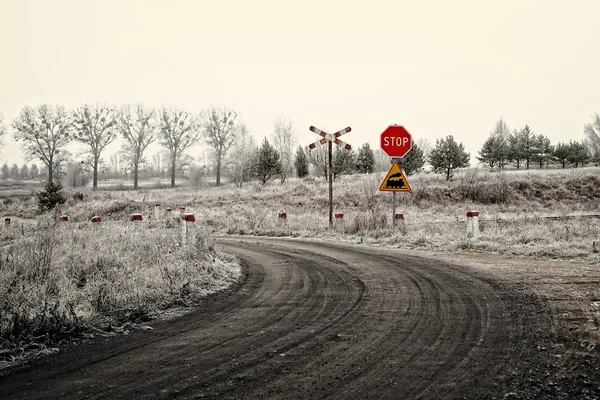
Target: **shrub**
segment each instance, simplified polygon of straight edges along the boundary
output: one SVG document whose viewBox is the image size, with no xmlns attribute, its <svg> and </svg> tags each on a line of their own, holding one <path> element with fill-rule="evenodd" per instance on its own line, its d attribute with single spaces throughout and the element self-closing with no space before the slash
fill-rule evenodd
<svg viewBox="0 0 600 400">
<path fill-rule="evenodd" d="M 64 204 L 66 202 L 66 198 L 64 194 L 62 185 L 50 181 L 45 185 L 45 190 L 36 193 L 38 205 L 39 210 L 43 212 L 54 209 L 58 205 Z"/>
</svg>

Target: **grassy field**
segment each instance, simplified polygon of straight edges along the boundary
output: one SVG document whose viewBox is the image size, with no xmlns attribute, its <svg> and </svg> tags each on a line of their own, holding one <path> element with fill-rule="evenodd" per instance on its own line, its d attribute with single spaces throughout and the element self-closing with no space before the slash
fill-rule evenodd
<svg viewBox="0 0 600 400">
<path fill-rule="evenodd" d="M 240 277 L 240 267 L 234 259 L 215 250 L 211 245 L 214 235 L 264 235 L 330 239 L 401 248 L 450 252 L 465 251 L 547 259 L 572 260 L 600 266 L 600 253 L 594 252 L 593 241 L 600 241 L 600 218 L 589 217 L 600 213 L 600 168 L 581 169 L 514 171 L 501 173 L 478 169 L 461 170 L 449 183 L 437 175 L 425 173 L 408 178 L 413 192 L 397 194 L 397 212 L 405 214 L 406 232 L 392 226 L 392 195 L 377 190 L 384 174 L 342 176 L 334 182 L 334 211 L 344 214 L 343 226 L 328 228 L 328 185 L 323 178 L 289 179 L 282 185 L 277 181 L 262 185 L 253 181 L 239 189 L 232 185 L 157 189 L 143 187 L 138 191 L 113 190 L 68 192 L 68 202 L 55 212 L 42 215 L 37 214 L 35 197 L 30 195 L 4 196 L 0 204 L 0 216 L 11 218 L 11 227 L 0 230 L 0 359 L 7 361 L 28 350 L 47 351 L 62 340 L 86 333 L 119 331 L 133 322 L 146 320 L 160 311 L 175 305 L 193 304 L 204 295 L 226 287 Z M 181 222 L 176 218 L 154 217 L 155 202 L 161 203 L 161 210 L 171 206 L 176 217 L 180 206 L 196 215 L 195 232 L 185 247 L 181 241 Z M 465 211 L 479 211 L 480 231 L 477 238 L 467 238 Z M 131 213 L 143 213 L 144 221 L 136 226 L 128 220 Z M 94 214 L 103 217 L 102 226 L 93 225 L 89 221 Z M 68 214 L 71 222 L 57 225 L 57 215 Z M 278 219 L 278 212 L 287 212 L 287 220 Z"/>
</svg>

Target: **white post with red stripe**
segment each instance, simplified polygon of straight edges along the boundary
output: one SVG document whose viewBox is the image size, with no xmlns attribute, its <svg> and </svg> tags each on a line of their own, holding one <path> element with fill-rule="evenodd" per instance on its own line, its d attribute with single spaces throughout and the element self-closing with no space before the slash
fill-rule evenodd
<svg viewBox="0 0 600 400">
<path fill-rule="evenodd" d="M 183 213 L 182 218 L 182 241 L 183 245 L 187 245 L 186 244 L 188 237 L 192 236 L 195 226 L 195 217 L 193 213 Z"/>
<path fill-rule="evenodd" d="M 469 211 L 466 213 L 467 221 L 467 237 L 470 238 L 475 238 L 479 236 L 479 226 L 478 219 L 479 213 L 476 211 Z"/>
<path fill-rule="evenodd" d="M 340 233 L 344 234 L 345 233 L 344 214 L 342 213 L 336 213 L 335 216 L 335 230 Z"/>
<path fill-rule="evenodd" d="M 285 212 L 279 212 L 278 215 L 278 225 L 281 227 L 286 227 L 287 225 L 287 213 Z"/>
<path fill-rule="evenodd" d="M 395 225 L 398 229 L 399 227 L 400 232 L 404 235 L 407 233 L 405 221 L 404 216 L 402 213 L 396 213 L 395 216 Z"/>
</svg>

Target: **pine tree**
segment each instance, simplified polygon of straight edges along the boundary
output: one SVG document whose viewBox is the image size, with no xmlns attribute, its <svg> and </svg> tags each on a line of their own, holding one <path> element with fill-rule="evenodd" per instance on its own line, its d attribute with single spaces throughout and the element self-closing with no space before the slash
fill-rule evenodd
<svg viewBox="0 0 600 400">
<path fill-rule="evenodd" d="M 298 146 L 298 148 L 296 152 L 296 156 L 294 164 L 296 169 L 297 175 L 300 178 L 307 176 L 309 172 L 309 162 L 307 157 L 302 146 Z"/>
<path fill-rule="evenodd" d="M 15 162 L 10 169 L 10 178 L 16 180 L 20 179 L 19 178 L 19 168 L 17 164 Z"/>
<path fill-rule="evenodd" d="M 356 168 L 358 172 L 363 173 L 372 173 L 374 168 L 375 160 L 373 151 L 368 143 L 364 143 L 359 149 L 356 161 Z"/>
<path fill-rule="evenodd" d="M 10 175 L 10 170 L 7 164 L 5 163 L 4 162 L 1 169 L 2 179 L 5 180 L 9 179 Z"/>
<path fill-rule="evenodd" d="M 570 149 L 570 153 L 568 159 L 569 162 L 575 166 L 576 169 L 579 166 L 584 166 L 588 161 L 589 163 L 590 155 L 587 148 L 584 143 L 576 141 L 571 141 L 569 144 Z"/>
<path fill-rule="evenodd" d="M 462 143 L 457 143 L 452 135 L 448 135 L 445 139 L 437 139 L 435 147 L 431 150 L 429 162 L 433 168 L 434 172 L 439 173 L 444 173 L 448 181 L 456 168 L 469 167 L 470 154 L 466 152 Z"/>
<path fill-rule="evenodd" d="M 25 180 L 29 179 L 29 166 L 28 168 L 27 164 L 23 164 L 20 169 L 19 175 L 20 177 L 20 179 Z"/>
<path fill-rule="evenodd" d="M 52 181 L 48 181 L 45 186 L 44 191 L 36 193 L 38 205 L 38 207 L 42 212 L 50 210 L 54 208 L 58 205 L 66 203 L 66 198 L 64 194 L 62 185 L 59 183 L 55 183 Z"/>
<path fill-rule="evenodd" d="M 553 153 L 554 159 L 560 163 L 563 169 L 565 168 L 570 156 L 571 149 L 569 145 L 570 144 L 562 143 L 564 142 L 559 142 L 556 146 Z"/>
<path fill-rule="evenodd" d="M 36 164 L 32 164 L 29 171 L 30 175 L 30 178 L 33 180 L 37 180 L 39 176 L 39 170 Z"/>
<path fill-rule="evenodd" d="M 339 146 L 335 146 L 335 149 L 333 153 L 333 179 L 335 179 L 339 176 L 345 174 L 351 174 L 355 167 L 356 163 L 355 158 L 355 154 L 353 150 L 348 150 L 344 149 Z"/>
<path fill-rule="evenodd" d="M 269 142 L 265 137 L 261 146 L 258 150 L 254 167 L 254 173 L 259 179 L 264 186 L 272 177 L 280 174 L 282 169 L 282 165 L 280 160 L 280 156 L 273 146 Z"/>
<path fill-rule="evenodd" d="M 495 151 L 494 151 L 496 144 L 496 139 L 494 136 L 490 136 L 484 143 L 482 147 L 479 151 L 479 157 L 475 157 L 482 163 L 487 165 L 492 169 L 496 164 L 497 160 L 495 156 Z"/>
<path fill-rule="evenodd" d="M 538 163 L 540 169 L 543 168 L 543 165 L 548 163 L 552 156 L 554 150 L 552 146 L 549 138 L 542 134 L 540 134 L 535 136 L 535 147 L 536 151 L 533 155 L 533 160 Z"/>
<path fill-rule="evenodd" d="M 413 142 L 412 149 L 402 158 L 394 159 L 399 165 L 402 169 L 406 175 L 412 175 L 421 171 L 425 164 L 425 158 L 423 150 L 417 144 Z"/>
</svg>

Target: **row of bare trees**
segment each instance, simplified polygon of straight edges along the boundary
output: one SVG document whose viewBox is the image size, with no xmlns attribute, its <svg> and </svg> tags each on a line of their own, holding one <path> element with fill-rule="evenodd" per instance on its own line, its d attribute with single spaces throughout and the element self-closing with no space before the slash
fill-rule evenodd
<svg viewBox="0 0 600 400">
<path fill-rule="evenodd" d="M 85 105 L 74 110 L 68 110 L 61 105 L 53 106 L 45 104 L 38 107 L 24 107 L 11 125 L 14 139 L 20 143 L 24 152 L 28 159 L 40 160 L 48 169 L 48 181 L 52 182 L 59 167 L 71 157 L 66 147 L 73 141 L 83 144 L 93 173 L 93 190 L 97 189 L 99 168 L 104 150 L 120 136 L 122 140 L 121 153 L 133 167 L 134 189 L 138 189 L 139 166 L 143 163 L 145 152 L 152 143 L 156 141 L 165 148 L 169 156 L 171 186 L 175 186 L 175 172 L 188 159 L 185 153 L 193 146 L 203 141 L 212 147 L 217 165 L 217 186 L 220 182 L 222 161 L 234 142 L 238 128 L 236 112 L 223 108 L 213 107 L 197 114 L 174 108 L 161 107 L 157 109 L 138 104 L 113 108 L 102 105 Z M 8 132 L 0 116 L 0 139 Z"/>
</svg>

